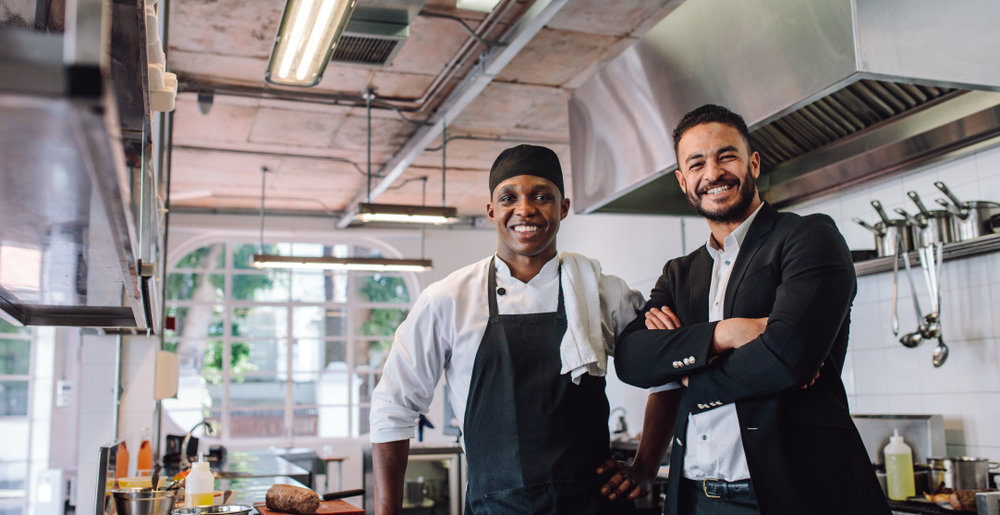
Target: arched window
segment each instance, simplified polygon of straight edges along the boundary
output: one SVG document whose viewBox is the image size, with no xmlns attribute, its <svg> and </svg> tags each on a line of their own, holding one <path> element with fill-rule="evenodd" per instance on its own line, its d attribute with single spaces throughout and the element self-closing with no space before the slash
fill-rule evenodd
<svg viewBox="0 0 1000 515">
<path fill-rule="evenodd" d="M 352 437 L 367 433 L 370 399 L 397 326 L 403 321 L 417 293 L 416 274 L 288 269 L 253 269 L 249 264 L 252 255 L 261 251 L 260 245 L 239 238 L 217 239 L 190 244 L 169 267 L 165 310 L 172 319 L 165 331 L 166 348 L 177 352 L 182 366 L 178 398 L 163 400 L 165 424 L 185 431 L 205 418 L 218 425 L 217 438 L 225 442 L 243 439 L 268 439 L 280 443 L 317 439 Z M 397 252 L 374 239 L 351 242 L 285 242 L 265 244 L 264 253 L 282 255 L 352 257 L 396 256 Z"/>
</svg>

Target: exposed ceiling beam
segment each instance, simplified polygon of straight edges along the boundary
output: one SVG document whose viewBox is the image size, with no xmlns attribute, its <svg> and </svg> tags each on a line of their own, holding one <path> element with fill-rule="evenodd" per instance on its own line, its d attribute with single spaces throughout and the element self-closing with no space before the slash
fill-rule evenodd
<svg viewBox="0 0 1000 515">
<path fill-rule="evenodd" d="M 349 205 L 347 210 L 348 214 L 339 221 L 338 227 L 345 228 L 353 221 L 353 215 L 359 203 L 372 201 L 389 188 L 433 141 L 441 135 L 445 125 L 454 121 L 461 113 L 535 36 L 569 0 L 537 0 L 500 40 L 508 44 L 503 47 L 495 47 L 486 59 L 474 68 L 439 107 L 437 120 L 434 124 L 422 126 L 383 167 L 378 175 L 384 178 L 372 188 L 370 196 L 366 190 L 362 190 Z"/>
</svg>

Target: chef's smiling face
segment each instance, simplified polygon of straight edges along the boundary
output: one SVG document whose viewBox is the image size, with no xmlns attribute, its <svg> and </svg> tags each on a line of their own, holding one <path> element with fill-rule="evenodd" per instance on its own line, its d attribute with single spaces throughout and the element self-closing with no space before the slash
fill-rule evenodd
<svg viewBox="0 0 1000 515">
<path fill-rule="evenodd" d="M 499 238 L 498 252 L 501 258 L 532 257 L 537 256 L 548 259 L 555 255 L 557 234 L 561 220 L 565 218 L 569 212 L 570 200 L 563 198 L 557 186 L 547 179 L 531 175 L 521 175 L 507 179 L 496 186 L 493 193 L 492 202 L 487 205 L 487 214 L 496 227 Z"/>
<path fill-rule="evenodd" d="M 678 143 L 677 152 L 680 165 L 676 176 L 690 203 L 700 215 L 713 222 L 726 223 L 742 222 L 760 202 L 754 180 L 760 175 L 760 158 L 758 153 L 750 151 L 747 143 L 736 128 L 720 123 L 712 122 L 698 125 L 686 131 Z"/>
</svg>

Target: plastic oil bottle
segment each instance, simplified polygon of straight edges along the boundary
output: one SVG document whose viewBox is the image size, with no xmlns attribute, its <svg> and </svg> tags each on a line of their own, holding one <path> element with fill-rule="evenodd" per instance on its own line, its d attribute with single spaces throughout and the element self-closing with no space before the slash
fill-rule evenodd
<svg viewBox="0 0 1000 515">
<path fill-rule="evenodd" d="M 198 461 L 192 464 L 192 468 L 190 473 L 187 477 L 185 485 L 185 507 L 205 506 L 209 506 L 213 504 L 214 483 L 214 477 L 209 467 L 209 463 L 204 460 L 204 456 L 200 454 Z"/>
<path fill-rule="evenodd" d="M 888 497 L 893 500 L 903 501 L 915 495 L 914 478 L 912 456 L 912 450 L 904 441 L 897 428 L 890 438 L 890 442 L 884 449 L 884 454 L 886 469 Z"/>
<path fill-rule="evenodd" d="M 147 427 L 142 430 L 141 444 L 137 457 L 137 475 L 142 476 L 151 475 L 153 467 L 153 458 L 150 443 L 150 437 L 151 431 Z M 158 485 L 155 485 L 158 489 Z"/>
</svg>

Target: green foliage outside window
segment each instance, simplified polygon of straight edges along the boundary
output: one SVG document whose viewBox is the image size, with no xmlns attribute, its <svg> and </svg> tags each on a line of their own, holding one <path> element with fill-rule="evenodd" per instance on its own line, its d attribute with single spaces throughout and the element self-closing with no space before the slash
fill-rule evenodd
<svg viewBox="0 0 1000 515">
<path fill-rule="evenodd" d="M 222 385 L 223 351 L 223 341 L 213 340 L 208 342 L 205 353 L 201 376 L 207 381 L 216 385 Z M 234 340 L 231 344 L 231 382 L 242 383 L 245 378 L 242 374 L 258 370 L 258 366 L 250 362 L 251 344 Z"/>
</svg>

